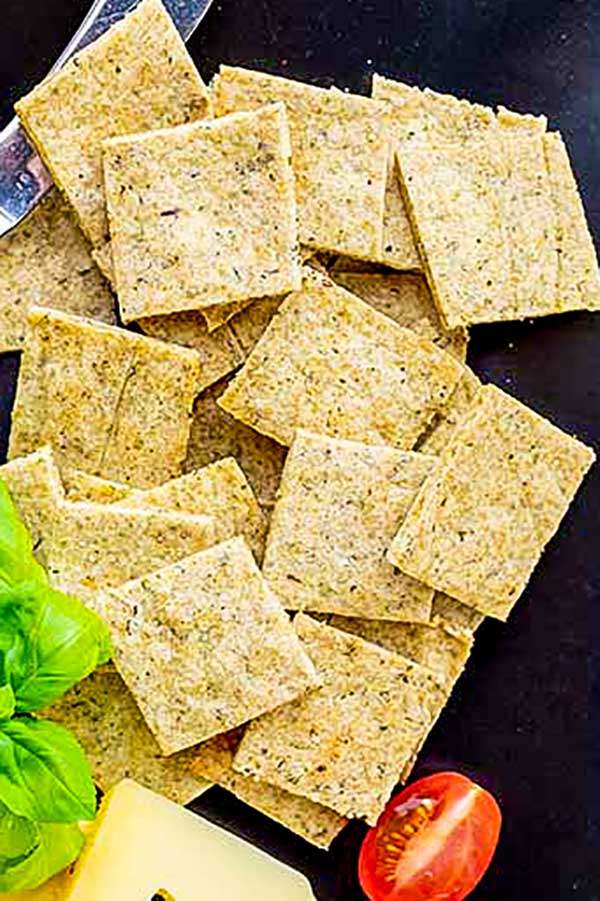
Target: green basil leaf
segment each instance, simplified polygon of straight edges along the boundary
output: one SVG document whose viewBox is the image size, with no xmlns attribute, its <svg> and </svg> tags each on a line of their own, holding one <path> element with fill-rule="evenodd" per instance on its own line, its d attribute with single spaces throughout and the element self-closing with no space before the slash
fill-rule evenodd
<svg viewBox="0 0 600 901">
<path fill-rule="evenodd" d="M 36 850 L 40 843 L 39 830 L 37 824 L 26 818 L 16 816 L 4 805 L 0 803 L 0 874 L 22 862 Z"/>
<path fill-rule="evenodd" d="M 91 770 L 83 749 L 69 731 L 53 723 L 28 717 L 18 717 L 0 724 L 0 800 L 16 814 L 41 822 L 64 823 L 93 819 L 96 811 L 96 795 Z"/>
<path fill-rule="evenodd" d="M 10 866 L 0 867 L 0 892 L 14 892 L 35 889 L 63 870 L 77 858 L 83 849 L 85 839 L 77 824 L 69 824 L 39 823 L 38 827 L 39 833 L 39 842 L 37 848 L 22 861 Z"/>
<path fill-rule="evenodd" d="M 0 686 L 0 721 L 10 719 L 13 715 L 15 711 L 15 697 L 12 688 L 8 683 L 4 685 Z"/>
<path fill-rule="evenodd" d="M 15 693 L 17 713 L 36 712 L 49 706 L 77 683 L 88 676 L 99 666 L 107 662 L 113 653 L 108 628 L 96 613 L 76 599 L 50 588 L 44 588 L 45 600 L 37 620 L 24 637 L 24 643 L 7 656 L 8 677 Z"/>
<path fill-rule="evenodd" d="M 4 482 L 0 479 L 0 585 L 7 586 L 13 586 L 19 583 L 32 581 L 46 583 L 47 579 L 43 569 L 34 558 L 31 538 L 13 503 L 9 492 Z"/>
</svg>

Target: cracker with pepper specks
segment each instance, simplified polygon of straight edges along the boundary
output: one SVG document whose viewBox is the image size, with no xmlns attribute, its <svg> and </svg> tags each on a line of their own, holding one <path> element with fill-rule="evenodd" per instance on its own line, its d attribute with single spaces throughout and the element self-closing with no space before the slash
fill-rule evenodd
<svg viewBox="0 0 600 901">
<path fill-rule="evenodd" d="M 403 571 L 487 615 L 505 620 L 525 587 L 545 547 L 557 530 L 595 456 L 592 450 L 495 386 L 487 385 L 480 389 L 466 417 L 460 422 L 441 455 L 439 468 L 425 481 L 388 552 L 389 559 Z"/>
<path fill-rule="evenodd" d="M 244 365 L 219 400 L 221 408 L 256 430 L 286 446 L 290 446 L 297 428 L 370 444 L 387 444 L 402 449 L 411 449 L 432 419 L 446 404 L 462 372 L 462 366 L 457 360 L 411 330 L 402 328 L 352 294 L 305 267 L 304 290 L 287 296 Z"/>
<path fill-rule="evenodd" d="M 261 109 L 159 132 L 108 141 L 104 145 L 104 169 L 119 306 L 126 323 L 146 317 L 201 309 L 264 296 L 282 294 L 300 287 L 294 178 L 290 160 L 289 132 L 284 104 L 272 104 Z"/>
<path fill-rule="evenodd" d="M 237 726 L 295 698 L 319 684 L 315 669 L 296 635 L 286 612 L 266 584 L 244 539 L 236 538 L 106 593 L 103 600 L 104 612 L 115 643 L 115 664 L 131 690 L 164 754 L 175 753 Z"/>
<path fill-rule="evenodd" d="M 446 691 L 433 672 L 397 654 L 299 614 L 294 621 L 295 628 L 323 680 L 323 685 L 300 698 L 251 722 L 248 726 L 234 760 L 234 769 L 242 774 L 266 781 L 335 810 L 342 816 L 363 817 L 373 824 L 384 807 L 403 767 L 423 740 L 446 697 Z"/>
<path fill-rule="evenodd" d="M 437 465 L 435 458 L 382 446 L 371 446 L 298 431 L 287 457 L 278 496 L 272 516 L 263 570 L 264 575 L 288 609 L 302 609 L 375 619 L 427 623 L 430 618 L 433 593 L 427 586 L 403 575 L 385 559 L 386 550 L 425 479 Z"/>
<path fill-rule="evenodd" d="M 198 379 L 198 361 L 193 351 L 116 328 L 43 308 L 34 308 L 28 317 L 28 336 L 21 363 L 10 436 L 9 457 L 14 458 L 32 452 L 45 444 L 52 445 L 58 466 L 82 470 L 103 478 L 142 488 L 152 487 L 180 474 L 187 447 L 195 389 Z"/>
<path fill-rule="evenodd" d="M 211 94 L 217 115 L 256 108 L 266 103 L 281 101 L 285 103 L 289 119 L 292 147 L 292 160 L 296 180 L 300 242 L 307 247 L 367 259 L 380 259 L 383 249 L 383 216 L 389 149 L 386 107 L 367 98 L 318 87 L 256 71 L 222 66 L 211 85 Z"/>
</svg>

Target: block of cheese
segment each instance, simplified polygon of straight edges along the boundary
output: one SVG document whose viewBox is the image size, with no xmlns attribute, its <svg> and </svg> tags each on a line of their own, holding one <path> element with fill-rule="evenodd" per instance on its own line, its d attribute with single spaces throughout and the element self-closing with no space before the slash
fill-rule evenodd
<svg viewBox="0 0 600 901">
<path fill-rule="evenodd" d="M 263 852 L 181 807 L 129 780 L 125 780 L 105 797 L 95 829 L 90 836 L 85 850 L 75 867 L 64 901 L 146 901 L 158 895 L 171 901 L 281 901 L 304 901 L 315 898 L 306 878 Z"/>
</svg>

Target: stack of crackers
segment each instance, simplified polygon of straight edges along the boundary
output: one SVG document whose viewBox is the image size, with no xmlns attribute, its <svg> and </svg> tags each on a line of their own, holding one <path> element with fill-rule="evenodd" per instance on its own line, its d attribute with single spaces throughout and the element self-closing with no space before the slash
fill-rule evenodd
<svg viewBox="0 0 600 901">
<path fill-rule="evenodd" d="M 207 89 L 159 0 L 143 0 L 133 13 L 17 104 L 22 123 L 53 175 L 58 190 L 0 247 L 0 350 L 23 350 L 7 462 L 0 470 L 34 538 L 36 551 L 55 586 L 79 597 L 106 618 L 114 638 L 114 662 L 82 683 L 48 712 L 77 732 L 104 790 L 128 775 L 184 804 L 208 784 L 218 783 L 315 844 L 326 847 L 351 817 L 375 823 L 397 782 L 405 780 L 469 658 L 476 629 L 485 617 L 506 620 L 594 460 L 591 450 L 494 385 L 483 385 L 466 364 L 470 325 L 600 306 L 600 281 L 596 257 L 564 144 L 543 119 L 480 106 L 376 77 L 371 99 L 311 86 L 254 71 L 224 67 Z"/>
</svg>

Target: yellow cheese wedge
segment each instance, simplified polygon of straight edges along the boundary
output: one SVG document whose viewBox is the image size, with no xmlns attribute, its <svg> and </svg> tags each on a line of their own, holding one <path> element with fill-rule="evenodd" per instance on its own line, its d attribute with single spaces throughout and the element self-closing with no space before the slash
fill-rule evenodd
<svg viewBox="0 0 600 901">
<path fill-rule="evenodd" d="M 156 894 L 170 901 L 286 901 L 305 901 L 315 898 L 305 877 L 245 842 L 132 781 L 125 780 L 106 796 L 95 828 L 69 882 L 69 888 L 60 901 L 150 901 Z"/>
</svg>

